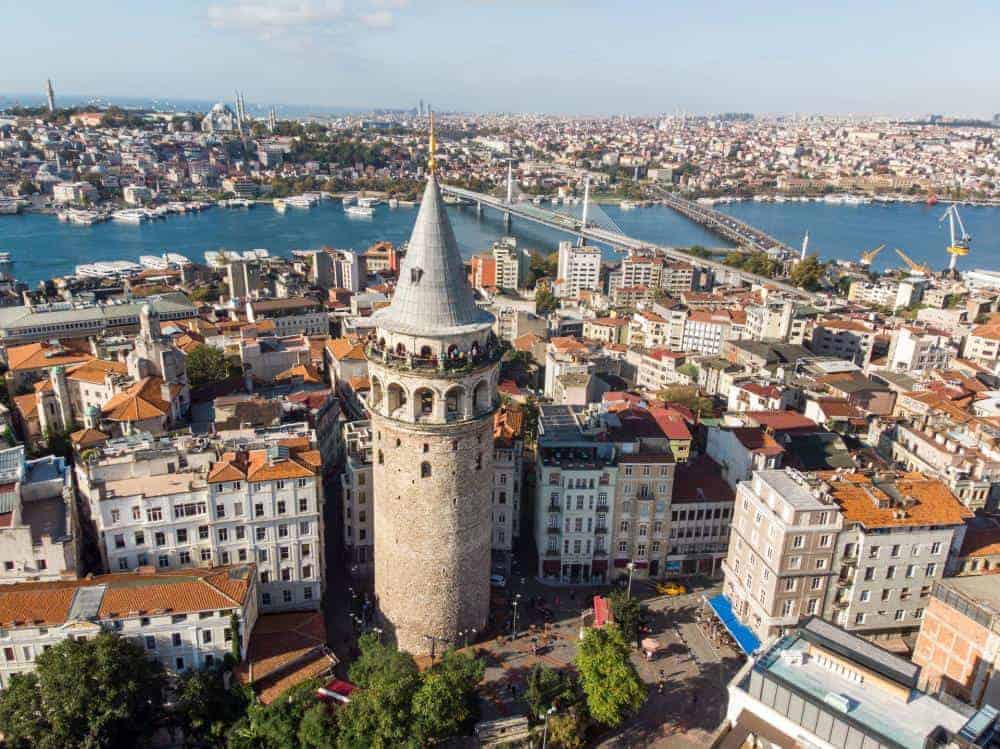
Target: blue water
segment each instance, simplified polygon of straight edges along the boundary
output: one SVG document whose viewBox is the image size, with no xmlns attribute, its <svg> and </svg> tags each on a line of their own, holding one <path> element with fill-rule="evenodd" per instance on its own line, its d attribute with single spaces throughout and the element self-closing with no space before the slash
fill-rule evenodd
<svg viewBox="0 0 1000 749">
<path fill-rule="evenodd" d="M 77 264 L 112 259 L 137 260 L 140 255 L 178 252 L 202 263 L 205 250 L 266 248 L 275 254 L 323 246 L 361 250 L 382 239 L 398 244 L 408 238 L 418 209 L 378 207 L 372 219 L 346 217 L 338 201 L 326 201 L 310 210 L 289 209 L 284 215 L 263 204 L 249 210 L 216 208 L 138 225 L 108 222 L 88 227 L 59 222 L 55 217 L 35 214 L 0 217 L 0 249 L 12 252 L 15 276 L 32 285 L 44 279 L 71 274 Z M 799 246 L 804 231 L 810 231 L 810 248 L 825 258 L 856 258 L 859 251 L 886 242 L 888 246 L 875 263 L 876 269 L 899 263 L 891 248 L 901 246 L 913 259 L 944 267 L 946 232 L 936 221 L 944 208 L 909 204 L 848 206 L 813 203 L 760 204 L 738 203 L 719 207 L 759 227 L 791 245 Z M 622 212 L 618 206 L 605 206 L 605 210 L 627 233 L 652 242 L 680 246 L 695 244 L 718 247 L 727 244 L 662 205 Z M 973 239 L 973 254 L 959 261 L 961 267 L 1000 268 L 1000 208 L 969 207 L 961 210 Z M 479 218 L 471 208 L 448 208 L 459 243 L 465 256 L 485 250 L 504 232 L 499 215 L 489 211 Z M 524 248 L 551 252 L 566 235 L 515 218 L 513 233 Z"/>
</svg>

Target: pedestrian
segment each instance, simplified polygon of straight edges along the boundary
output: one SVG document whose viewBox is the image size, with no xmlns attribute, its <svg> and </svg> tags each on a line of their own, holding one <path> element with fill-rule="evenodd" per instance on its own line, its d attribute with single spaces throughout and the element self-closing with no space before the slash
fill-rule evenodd
<svg viewBox="0 0 1000 749">
<path fill-rule="evenodd" d="M 664 692 L 665 685 L 665 681 L 661 678 L 658 682 L 657 684 L 657 688 L 658 694 L 662 695 Z"/>
<path fill-rule="evenodd" d="M 509 693 L 512 699 L 516 699 L 517 693 L 516 687 L 513 683 L 509 683 Z"/>
</svg>

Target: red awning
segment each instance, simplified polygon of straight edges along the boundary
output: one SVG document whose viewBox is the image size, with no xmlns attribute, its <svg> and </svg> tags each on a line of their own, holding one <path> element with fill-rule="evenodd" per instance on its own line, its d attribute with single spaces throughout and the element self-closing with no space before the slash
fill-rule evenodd
<svg viewBox="0 0 1000 749">
<path fill-rule="evenodd" d="M 634 563 L 635 568 L 640 569 L 644 569 L 648 566 L 648 562 L 644 561 L 638 561 Z"/>
<path fill-rule="evenodd" d="M 594 627 L 600 627 L 611 621 L 611 614 L 608 600 L 598 595 L 593 596 L 594 620 Z"/>
<path fill-rule="evenodd" d="M 559 575 L 561 568 L 561 564 L 559 560 L 543 560 L 542 571 L 543 569 L 543 574 L 552 574 Z"/>
<path fill-rule="evenodd" d="M 608 563 L 606 559 L 601 560 L 593 560 L 591 566 L 591 572 L 594 574 L 605 573 L 608 568 Z"/>
<path fill-rule="evenodd" d="M 627 559 L 614 559 L 614 566 L 617 568 L 623 568 L 627 567 L 629 560 Z"/>
</svg>

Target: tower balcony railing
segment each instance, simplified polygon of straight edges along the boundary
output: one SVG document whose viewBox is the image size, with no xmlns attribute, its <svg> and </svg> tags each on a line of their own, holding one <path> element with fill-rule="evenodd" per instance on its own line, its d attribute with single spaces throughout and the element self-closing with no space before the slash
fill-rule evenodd
<svg viewBox="0 0 1000 749">
<path fill-rule="evenodd" d="M 422 357 L 409 352 L 405 353 L 391 350 L 391 348 L 372 343 L 366 346 L 366 353 L 369 359 L 381 362 L 396 369 L 424 372 L 447 376 L 460 376 L 482 367 L 498 363 L 504 351 L 498 344 L 492 343 L 475 352 L 459 352 L 453 355 L 441 357 L 434 356 Z"/>
</svg>

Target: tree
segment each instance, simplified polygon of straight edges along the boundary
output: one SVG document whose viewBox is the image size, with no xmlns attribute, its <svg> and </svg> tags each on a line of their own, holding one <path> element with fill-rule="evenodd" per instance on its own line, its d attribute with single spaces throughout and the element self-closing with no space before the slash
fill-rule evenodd
<svg viewBox="0 0 1000 749">
<path fill-rule="evenodd" d="M 192 747 L 224 747 L 231 726 L 244 716 L 252 698 L 252 692 L 245 687 L 234 685 L 228 689 L 225 684 L 225 670 L 220 667 L 211 667 L 196 671 L 188 672 L 180 678 L 177 690 L 175 713 L 184 733 L 186 745 Z"/>
<path fill-rule="evenodd" d="M 821 287 L 821 281 L 825 268 L 824 264 L 820 262 L 816 255 L 808 255 L 806 259 L 798 262 L 793 266 L 789 277 L 792 284 L 808 291 L 815 291 Z"/>
<path fill-rule="evenodd" d="M 305 711 L 300 722 L 298 733 L 299 746 L 305 749 L 334 749 L 336 742 L 336 719 L 328 706 L 318 702 Z"/>
<path fill-rule="evenodd" d="M 638 710 L 646 700 L 646 691 L 629 657 L 629 649 L 620 629 L 614 623 L 587 630 L 580 644 L 575 661 L 590 715 L 600 723 L 613 727 L 617 726 L 630 714 Z"/>
<path fill-rule="evenodd" d="M 131 641 L 110 633 L 102 633 L 92 639 L 79 641 L 68 639 L 40 654 L 33 674 L 12 679 L 10 687 L 0 692 L 0 728 L 9 746 L 47 749 L 61 747 L 96 747 L 146 745 L 161 711 L 164 676 L 158 663 L 149 660 L 144 650 Z"/>
<path fill-rule="evenodd" d="M 473 657 L 450 650 L 445 653 L 441 661 L 423 675 L 422 684 L 413 697 L 412 708 L 415 735 L 424 745 L 458 735 L 474 714 L 475 705 L 473 698 L 474 690 L 484 674 L 483 662 Z"/>
<path fill-rule="evenodd" d="M 557 749 L 583 749 L 586 742 L 587 717 L 584 711 L 578 707 L 573 707 L 566 711 L 554 714 L 550 717 L 548 727 L 548 745 Z"/>
<path fill-rule="evenodd" d="M 229 733 L 227 745 L 228 749 L 298 749 L 303 746 L 316 747 L 332 747 L 335 737 L 335 727 L 332 721 L 322 721 L 312 714 L 317 706 L 327 710 L 315 694 L 320 682 L 310 680 L 293 686 L 268 705 L 257 702 L 250 705 L 245 716 L 233 726 Z M 309 743 L 305 742 L 303 737 L 307 738 Z"/>
<path fill-rule="evenodd" d="M 555 311 L 559 307 L 558 300 L 555 296 L 548 288 L 536 290 L 535 300 L 536 312 L 540 314 L 546 314 Z"/>
<path fill-rule="evenodd" d="M 546 711 L 550 708 L 565 709 L 579 702 L 578 685 L 573 675 L 542 664 L 536 664 L 528 675 L 524 698 L 527 703 L 532 714 L 537 720 L 542 720 Z"/>
<path fill-rule="evenodd" d="M 638 599 L 629 597 L 626 593 L 620 590 L 613 590 L 609 597 L 614 620 L 627 641 L 635 641 L 637 647 L 639 643 L 639 631 L 642 618 L 642 608 Z"/>
<path fill-rule="evenodd" d="M 671 403 L 683 406 L 689 409 L 699 417 L 711 417 L 714 412 L 714 406 L 711 399 L 700 395 L 697 387 L 677 385 L 665 388 L 657 393 L 657 397 L 666 403 Z"/>
<path fill-rule="evenodd" d="M 203 385 L 219 383 L 227 379 L 231 375 L 230 366 L 222 350 L 212 346 L 201 344 L 194 348 L 187 356 L 186 362 L 189 380 L 192 387 L 199 387 Z"/>
</svg>

